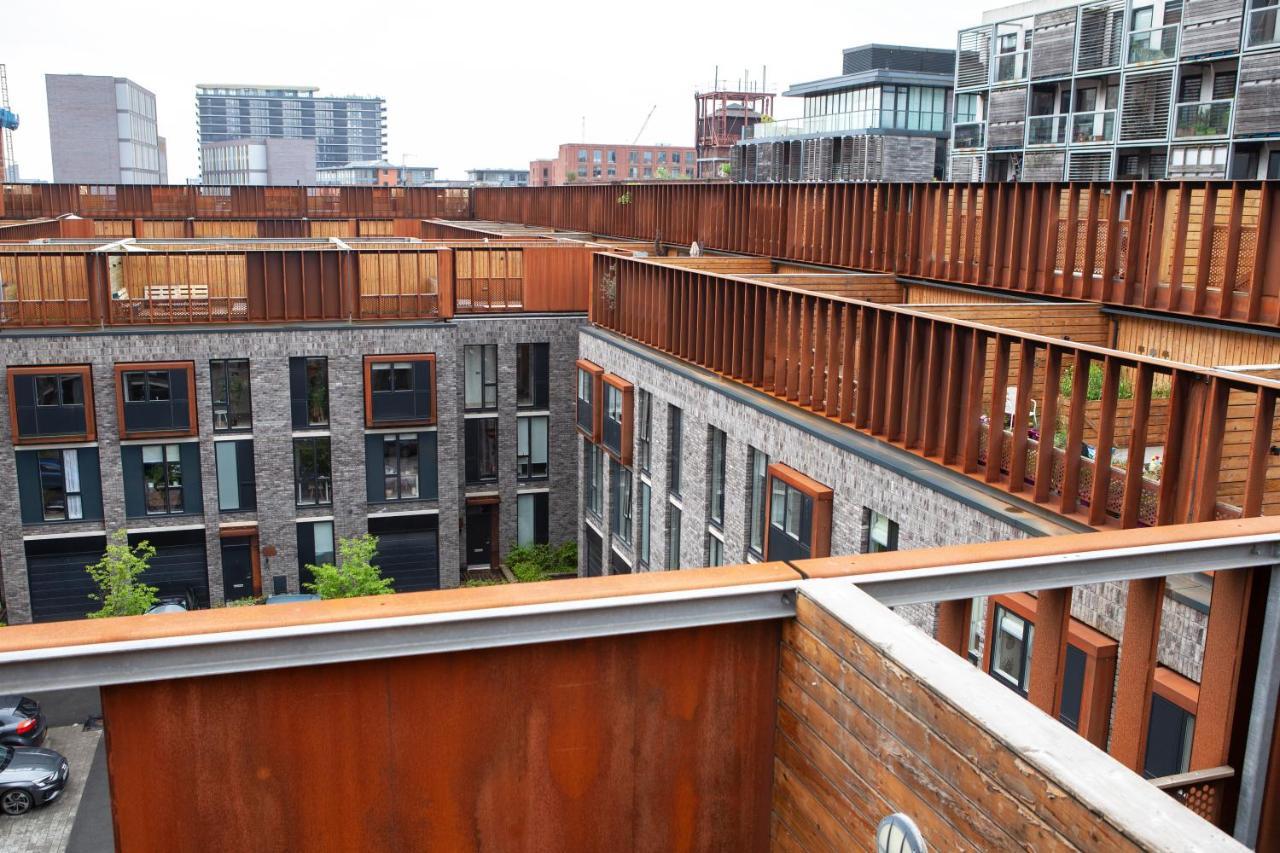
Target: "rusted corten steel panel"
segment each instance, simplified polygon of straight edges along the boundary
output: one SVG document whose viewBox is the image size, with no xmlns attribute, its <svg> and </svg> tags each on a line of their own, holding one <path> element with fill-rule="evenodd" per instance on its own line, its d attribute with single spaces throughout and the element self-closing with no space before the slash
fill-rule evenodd
<svg viewBox="0 0 1280 853">
<path fill-rule="evenodd" d="M 996 288 L 1021 293 L 1065 297 L 1263 325 L 1280 325 L 1280 226 L 1274 213 L 1280 187 L 1274 182 L 1117 182 L 1113 183 L 648 185 L 613 187 L 482 188 L 473 191 L 475 216 L 647 240 L 657 239 L 813 263 Z"/>
<path fill-rule="evenodd" d="M 764 622 L 103 688 L 102 695 L 117 847 L 128 851 L 567 850 L 579 851 L 702 850 L 762 851 L 768 849 L 779 624 Z"/>
<path fill-rule="evenodd" d="M 55 184 L 51 185 L 0 184 L 0 215 L 13 220 L 74 214 L 84 217 L 125 218 L 269 218 L 286 219 L 401 218 L 423 219 L 427 218 L 470 219 L 470 190 L 412 187 L 295 187 L 92 185 Z"/>
<path fill-rule="evenodd" d="M 1280 458 L 1269 452 L 1280 440 L 1274 412 L 1280 382 L 1149 358 L 1090 345 L 826 294 L 796 291 L 772 283 L 666 265 L 652 260 L 596 255 L 591 313 L 593 323 L 869 434 L 1095 527 L 1138 527 L 1280 513 Z M 1161 424 L 1152 423 L 1153 408 L 1165 415 Z"/>
</svg>

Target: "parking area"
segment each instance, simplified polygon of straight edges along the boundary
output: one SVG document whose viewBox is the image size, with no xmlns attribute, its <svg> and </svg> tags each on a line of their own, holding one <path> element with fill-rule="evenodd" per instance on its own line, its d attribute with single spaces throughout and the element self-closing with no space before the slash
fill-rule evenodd
<svg viewBox="0 0 1280 853">
<path fill-rule="evenodd" d="M 63 725 L 49 728 L 44 746 L 57 751 L 67 758 L 70 770 L 67 787 L 59 798 L 47 806 L 17 817 L 0 815 L 0 849 L 6 853 L 53 853 L 67 850 L 90 773 L 102 739 L 101 728 L 86 731 L 83 725 Z"/>
</svg>

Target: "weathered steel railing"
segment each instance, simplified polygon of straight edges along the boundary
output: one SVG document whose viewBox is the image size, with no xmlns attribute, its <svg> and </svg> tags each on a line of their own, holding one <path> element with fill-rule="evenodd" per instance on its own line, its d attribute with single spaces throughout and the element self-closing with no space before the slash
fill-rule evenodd
<svg viewBox="0 0 1280 853">
<path fill-rule="evenodd" d="M 590 315 L 594 323 L 931 459 L 1097 527 L 1179 523 L 1240 515 L 1280 514 L 1280 428 L 1274 415 L 1280 383 L 888 306 L 647 260 L 597 255 Z M 1053 452 L 1045 452 L 1042 438 L 1052 437 Z M 1163 424 L 1153 422 L 1153 409 L 1159 409 Z"/>
<path fill-rule="evenodd" d="M 1280 187 L 1276 182 L 1198 182 L 871 184 L 645 185 L 618 187 L 567 187 L 473 190 L 475 216 L 642 239 L 700 243 L 703 247 L 1041 295 L 1058 296 L 1265 325 L 1280 325 L 1280 257 L 1271 262 L 1280 244 L 1280 224 L 1273 215 Z"/>
</svg>

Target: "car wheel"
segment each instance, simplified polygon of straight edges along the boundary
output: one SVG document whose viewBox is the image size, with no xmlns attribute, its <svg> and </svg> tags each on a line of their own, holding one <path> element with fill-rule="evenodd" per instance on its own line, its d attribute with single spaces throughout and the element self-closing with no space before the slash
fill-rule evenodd
<svg viewBox="0 0 1280 853">
<path fill-rule="evenodd" d="M 17 789 L 12 789 L 0 793 L 0 807 L 6 815 L 22 815 L 29 811 L 35 802 L 32 796 L 28 791 Z"/>
</svg>

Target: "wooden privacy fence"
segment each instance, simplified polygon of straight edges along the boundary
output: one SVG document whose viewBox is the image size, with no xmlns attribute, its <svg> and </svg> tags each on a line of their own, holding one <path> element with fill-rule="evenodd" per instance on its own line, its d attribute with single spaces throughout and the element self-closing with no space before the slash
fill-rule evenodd
<svg viewBox="0 0 1280 853">
<path fill-rule="evenodd" d="M 1034 294 L 1075 298 L 1257 324 L 1280 324 L 1280 226 L 1274 213 L 1280 187 L 1274 182 L 1189 182 L 889 184 L 671 184 L 612 187 L 482 188 L 472 191 L 475 216 L 642 239 L 701 244 L 710 248 Z"/>
<path fill-rule="evenodd" d="M 306 247 L 282 243 L 275 248 L 156 246 L 134 251 L 119 247 L 97 249 L 22 245 L 0 248 L 0 327 L 24 327 L 342 320 L 446 319 L 457 313 L 544 312 L 585 312 L 589 288 L 591 247 L 570 244 L 461 248 L 383 245 L 340 248 L 335 243 Z"/>
<path fill-rule="evenodd" d="M 591 311 L 594 323 L 960 471 L 1098 527 L 1150 525 L 1280 513 L 1280 434 L 1274 413 L 1280 382 L 1160 360 L 926 313 L 906 307 L 882 305 L 647 260 L 596 255 Z"/>
</svg>

